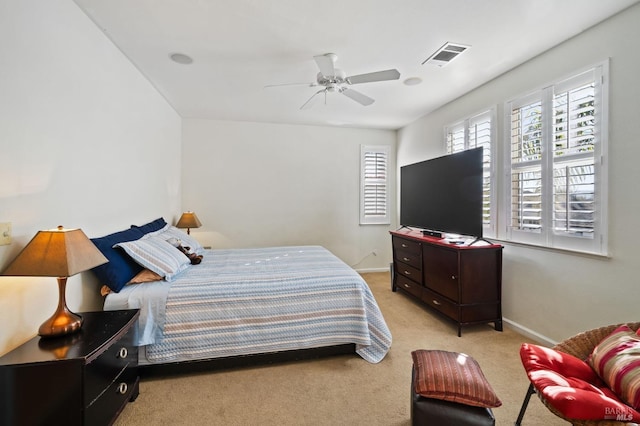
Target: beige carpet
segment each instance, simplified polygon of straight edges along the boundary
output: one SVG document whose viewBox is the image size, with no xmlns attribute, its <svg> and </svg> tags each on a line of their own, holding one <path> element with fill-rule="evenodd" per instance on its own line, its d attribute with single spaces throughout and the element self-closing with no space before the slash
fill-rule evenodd
<svg viewBox="0 0 640 426">
<path fill-rule="evenodd" d="M 464 328 L 462 337 L 457 338 L 457 327 L 400 293 L 391 293 L 388 273 L 363 274 L 373 292 L 393 335 L 393 344 L 385 359 L 378 364 L 370 364 L 356 355 L 342 356 L 283 364 L 204 373 L 167 376 L 142 379 L 139 398 L 126 407 L 116 422 L 116 426 L 137 425 L 389 425 L 402 426 L 410 425 L 410 393 L 411 351 L 417 349 L 438 349 L 468 353 L 477 360 L 503 403 L 494 413 L 498 425 L 513 425 L 518 414 L 528 383 L 518 355 L 520 344 L 528 340 L 507 327 L 503 332 L 496 332 L 490 324 Z M 567 424 L 546 410 L 539 400 L 533 396 L 522 425 L 562 425 Z"/>
</svg>

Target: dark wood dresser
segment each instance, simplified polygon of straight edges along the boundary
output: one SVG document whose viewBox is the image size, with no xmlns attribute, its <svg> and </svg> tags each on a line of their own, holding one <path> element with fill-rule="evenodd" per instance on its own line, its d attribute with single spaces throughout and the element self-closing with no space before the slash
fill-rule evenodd
<svg viewBox="0 0 640 426">
<path fill-rule="evenodd" d="M 458 324 L 458 337 L 464 325 L 493 322 L 496 330 L 502 331 L 501 292 L 502 268 L 502 245 L 492 244 L 464 246 L 446 243 L 440 238 L 424 236 L 418 231 L 392 231 L 393 257 L 393 274 L 392 291 L 400 289 Z"/>
<path fill-rule="evenodd" d="M 107 425 L 113 422 L 129 401 L 135 400 L 139 393 L 138 352 L 133 340 L 134 325 L 138 317 L 138 310 L 124 310 L 79 313 L 83 318 L 83 325 L 80 331 L 70 335 L 54 338 L 34 338 L 0 358 L 0 425 Z"/>
</svg>

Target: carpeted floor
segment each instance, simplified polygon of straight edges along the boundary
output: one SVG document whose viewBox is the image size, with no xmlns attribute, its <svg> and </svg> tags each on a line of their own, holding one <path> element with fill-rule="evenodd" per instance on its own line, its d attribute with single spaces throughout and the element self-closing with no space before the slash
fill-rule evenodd
<svg viewBox="0 0 640 426">
<path fill-rule="evenodd" d="M 497 425 L 513 425 L 519 411 L 528 383 L 518 355 L 520 344 L 528 340 L 507 327 L 503 332 L 496 332 L 490 324 L 464 328 L 462 337 L 457 337 L 457 327 L 400 293 L 391 293 L 388 273 L 362 274 L 373 291 L 393 335 L 393 344 L 385 359 L 378 364 L 370 364 L 355 354 L 275 365 L 191 374 L 146 378 L 141 381 L 139 398 L 126 407 L 116 422 L 116 426 L 141 425 L 379 425 L 410 426 L 410 393 L 411 351 L 417 349 L 439 349 L 467 353 L 477 360 L 503 403 L 501 407 L 494 409 Z M 522 425 L 562 425 L 567 424 L 546 410 L 539 400 L 533 396 Z"/>
</svg>

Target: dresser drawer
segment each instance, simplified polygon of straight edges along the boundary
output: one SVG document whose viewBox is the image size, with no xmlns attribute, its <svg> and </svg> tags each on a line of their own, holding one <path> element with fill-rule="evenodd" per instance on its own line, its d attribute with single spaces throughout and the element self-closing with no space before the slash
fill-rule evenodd
<svg viewBox="0 0 640 426">
<path fill-rule="evenodd" d="M 85 405 L 88 406 L 105 391 L 123 371 L 128 365 L 137 366 L 137 348 L 133 343 L 133 327 L 127 331 L 127 332 L 121 339 L 117 340 L 93 361 L 86 365 L 85 370 Z M 137 374 L 137 370 L 134 367 L 133 371 Z"/>
<path fill-rule="evenodd" d="M 415 241 L 395 237 L 391 240 L 393 241 L 393 246 L 396 251 L 401 251 L 420 256 L 422 251 L 421 248 L 422 243 Z"/>
<path fill-rule="evenodd" d="M 422 259 L 420 254 L 416 254 L 408 251 L 400 251 L 400 250 L 396 252 L 395 261 L 402 262 L 420 270 L 422 269 Z"/>
<path fill-rule="evenodd" d="M 396 265 L 397 269 L 396 274 L 399 278 L 400 277 L 408 278 L 419 284 L 423 283 L 422 282 L 422 274 L 421 270 L 400 262 L 397 262 Z"/>
<path fill-rule="evenodd" d="M 419 284 L 413 281 L 402 276 L 398 276 L 397 279 L 396 286 L 409 293 L 419 298 L 421 297 L 423 287 Z"/>
<path fill-rule="evenodd" d="M 458 305 L 446 298 L 426 288 L 423 289 L 422 298 L 423 302 L 424 302 L 445 315 L 453 319 L 458 320 Z"/>
<path fill-rule="evenodd" d="M 136 397 L 138 393 L 138 378 L 137 368 L 125 367 L 113 383 L 96 399 L 85 410 L 84 421 L 86 425 L 110 425 L 127 402 L 135 393 Z"/>
</svg>

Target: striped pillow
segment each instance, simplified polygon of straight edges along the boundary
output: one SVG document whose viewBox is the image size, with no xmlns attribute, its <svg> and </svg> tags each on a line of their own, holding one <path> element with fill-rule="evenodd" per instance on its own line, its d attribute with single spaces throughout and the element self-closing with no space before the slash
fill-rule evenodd
<svg viewBox="0 0 640 426">
<path fill-rule="evenodd" d="M 463 404 L 482 407 L 500 407 L 502 403 L 493 390 L 480 368 L 479 364 L 471 357 L 465 354 L 436 350 L 417 350 L 412 352 L 414 371 L 415 392 L 423 397 L 450 401 Z"/>
<path fill-rule="evenodd" d="M 171 281 L 181 272 L 188 268 L 190 264 L 190 259 L 176 248 L 159 236 L 146 236 L 138 240 L 119 243 L 113 246 L 122 248 L 129 256 L 139 264 L 162 277 L 167 281 Z"/>
<path fill-rule="evenodd" d="M 620 399 L 635 409 L 640 409 L 640 335 L 624 325 L 619 327 L 596 346 L 589 357 L 588 361 L 597 374 Z"/>
<path fill-rule="evenodd" d="M 184 247 L 189 247 L 192 252 L 198 254 L 203 254 L 204 249 L 199 242 L 185 232 L 174 226 L 168 224 L 161 228 L 161 229 L 145 234 L 146 238 L 150 237 L 155 236 L 159 237 L 165 240 L 175 239 L 179 240 L 181 245 Z"/>
<path fill-rule="evenodd" d="M 173 226 L 163 228 L 162 232 L 157 235 L 167 240 L 174 238 L 178 239 L 183 247 L 190 247 L 191 251 L 197 254 L 203 254 L 204 249 L 199 243 L 199 242 L 189 235 L 183 231 Z"/>
</svg>

